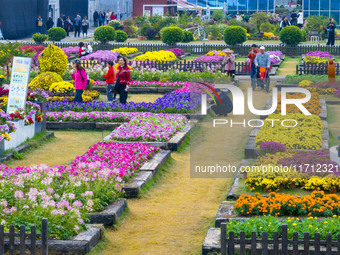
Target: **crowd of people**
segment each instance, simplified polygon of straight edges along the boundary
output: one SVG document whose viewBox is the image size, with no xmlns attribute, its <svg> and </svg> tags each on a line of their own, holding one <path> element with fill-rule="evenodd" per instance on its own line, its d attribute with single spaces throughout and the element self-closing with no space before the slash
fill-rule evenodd
<svg viewBox="0 0 340 255">
<path fill-rule="evenodd" d="M 105 11 L 105 10 L 97 12 L 99 11 L 95 10 L 95 12 L 93 14 L 94 27 L 102 26 L 102 25 L 110 23 L 108 22 L 116 19 L 116 14 L 115 16 L 114 12 L 110 12 L 109 10 Z"/>
</svg>

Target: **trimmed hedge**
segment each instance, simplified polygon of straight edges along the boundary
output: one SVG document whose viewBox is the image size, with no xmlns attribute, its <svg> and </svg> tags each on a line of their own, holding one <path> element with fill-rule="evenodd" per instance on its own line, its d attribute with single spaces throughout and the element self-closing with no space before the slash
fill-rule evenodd
<svg viewBox="0 0 340 255">
<path fill-rule="evenodd" d="M 242 28 L 244 27 L 236 26 L 230 26 L 226 28 L 224 32 L 224 41 L 229 45 L 234 45 L 241 44 L 247 40 L 246 29 Z"/>
<path fill-rule="evenodd" d="M 184 38 L 182 42 L 187 43 L 192 42 L 190 41 L 194 41 L 194 37 L 192 32 L 190 31 L 183 31 L 184 33 Z"/>
<path fill-rule="evenodd" d="M 63 28 L 59 27 L 53 27 L 48 30 L 48 39 L 51 41 L 60 41 L 65 38 L 66 38 L 67 34 L 65 30 Z"/>
<path fill-rule="evenodd" d="M 116 33 L 116 41 L 119 42 L 125 42 L 128 38 L 128 37 L 127 33 L 121 30 L 117 30 Z"/>
<path fill-rule="evenodd" d="M 167 44 L 169 45 L 173 45 L 179 42 L 182 42 L 184 38 L 184 33 L 182 29 L 176 26 L 170 26 L 172 27 L 165 28 L 162 35 L 162 42 Z"/>
<path fill-rule="evenodd" d="M 289 27 L 284 27 L 281 31 L 279 36 L 280 36 L 281 41 L 289 46 L 296 46 L 303 40 L 303 36 L 301 30 L 296 26 L 287 26 Z"/>
<path fill-rule="evenodd" d="M 116 32 L 114 28 L 110 26 L 102 26 L 97 28 L 96 28 L 94 33 L 94 37 L 95 41 L 98 41 L 102 43 L 103 44 L 108 43 L 106 42 L 114 41 L 116 36 Z"/>
</svg>

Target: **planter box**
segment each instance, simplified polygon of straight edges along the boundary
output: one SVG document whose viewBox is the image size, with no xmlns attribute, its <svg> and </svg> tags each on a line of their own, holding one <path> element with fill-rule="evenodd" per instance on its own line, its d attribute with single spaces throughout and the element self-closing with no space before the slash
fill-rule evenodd
<svg viewBox="0 0 340 255">
<path fill-rule="evenodd" d="M 9 141 L 5 141 L 4 144 L 4 149 L 7 150 L 14 148 L 18 146 L 25 141 L 24 137 L 23 132 L 25 126 L 24 124 L 24 120 L 19 120 L 17 121 L 11 121 L 14 125 L 16 128 L 16 132 L 14 132 L 10 133 L 11 140 Z"/>
<path fill-rule="evenodd" d="M 81 129 L 85 130 L 104 129 L 110 129 L 110 130 L 114 129 L 122 124 L 122 122 L 118 123 L 108 122 L 57 122 L 47 121 L 46 125 L 48 130 L 68 129 Z"/>
<path fill-rule="evenodd" d="M 43 124 L 43 122 L 35 122 L 35 134 L 42 132 Z"/>
<path fill-rule="evenodd" d="M 122 214 L 126 208 L 127 204 L 125 200 L 119 200 L 106 207 L 102 212 L 98 212 L 90 213 L 89 218 L 89 224 L 102 224 L 106 226 L 108 226 L 113 225 Z"/>
</svg>

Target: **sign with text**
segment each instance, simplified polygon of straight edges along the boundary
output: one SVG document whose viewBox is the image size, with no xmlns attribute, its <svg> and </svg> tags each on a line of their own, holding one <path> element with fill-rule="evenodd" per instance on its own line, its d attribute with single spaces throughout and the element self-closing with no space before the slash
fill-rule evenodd
<svg viewBox="0 0 340 255">
<path fill-rule="evenodd" d="M 27 90 L 30 73 L 32 59 L 23 57 L 14 57 L 13 62 L 11 77 L 9 96 L 8 100 L 7 113 L 10 113 L 18 109 L 24 109 L 27 95 Z"/>
</svg>

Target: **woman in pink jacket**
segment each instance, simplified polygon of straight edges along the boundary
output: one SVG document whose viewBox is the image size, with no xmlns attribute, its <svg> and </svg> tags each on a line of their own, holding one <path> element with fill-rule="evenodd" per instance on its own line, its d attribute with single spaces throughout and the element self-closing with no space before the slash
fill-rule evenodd
<svg viewBox="0 0 340 255">
<path fill-rule="evenodd" d="M 75 95 L 74 102 L 83 102 L 82 97 L 83 91 L 86 89 L 87 85 L 87 76 L 85 71 L 81 64 L 80 60 L 75 60 L 73 65 L 74 65 L 75 70 L 74 74 L 71 74 L 72 78 L 74 81 L 76 91 Z"/>
</svg>

